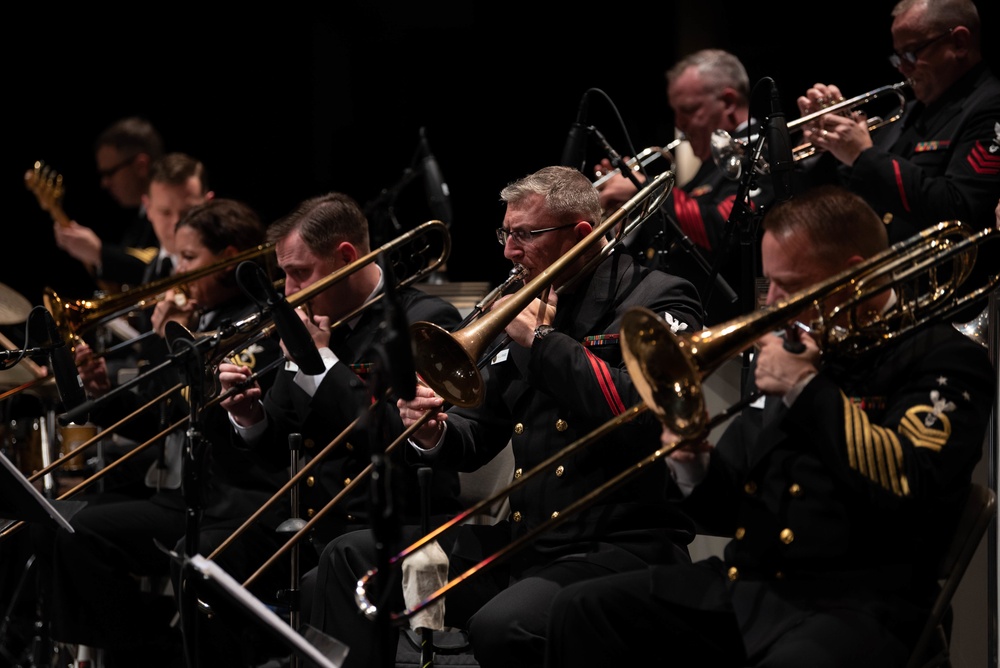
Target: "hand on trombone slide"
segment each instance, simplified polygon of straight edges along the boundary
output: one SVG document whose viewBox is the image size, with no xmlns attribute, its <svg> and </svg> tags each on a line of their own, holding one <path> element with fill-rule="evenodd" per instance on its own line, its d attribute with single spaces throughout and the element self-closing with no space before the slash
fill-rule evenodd
<svg viewBox="0 0 1000 668">
<path fill-rule="evenodd" d="M 405 430 L 422 420 L 423 424 L 410 435 L 409 439 L 424 449 L 430 449 L 437 445 L 443 433 L 448 416 L 445 410 L 444 399 L 425 384 L 418 382 L 415 389 L 415 397 L 411 400 L 397 399 L 397 406 Z"/>
<path fill-rule="evenodd" d="M 241 427 L 248 427 L 258 423 L 264 419 L 264 410 L 262 404 L 263 390 L 256 381 L 251 381 L 253 374 L 249 367 L 224 362 L 219 364 L 218 371 L 218 377 L 222 395 L 226 397 L 220 402 L 221 407 L 226 410 Z"/>
</svg>

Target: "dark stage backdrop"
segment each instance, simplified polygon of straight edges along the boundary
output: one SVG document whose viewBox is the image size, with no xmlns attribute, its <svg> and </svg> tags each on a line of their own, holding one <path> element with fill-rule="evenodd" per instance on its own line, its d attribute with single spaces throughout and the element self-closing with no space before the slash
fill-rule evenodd
<svg viewBox="0 0 1000 668">
<path fill-rule="evenodd" d="M 65 211 L 80 222 L 104 231 L 114 223 L 114 207 L 98 184 L 91 145 L 99 130 L 122 115 L 148 116 L 164 135 L 168 149 L 189 152 L 205 161 L 216 195 L 246 200 L 270 223 L 305 198 L 335 188 L 368 205 L 397 184 L 414 159 L 422 126 L 451 191 L 453 249 L 447 272 L 450 280 L 500 282 L 510 269 L 492 233 L 503 217 L 497 194 L 506 183 L 547 164 L 557 164 L 584 91 L 597 87 L 611 99 L 591 95 L 588 118 L 623 155 L 635 148 L 665 144 L 674 138 L 663 73 L 681 54 L 711 45 L 732 50 L 746 63 L 753 85 L 768 76 L 776 81 L 789 119 L 796 118 L 795 97 L 816 81 L 836 83 L 850 97 L 901 79 L 887 61 L 891 2 L 836 10 L 828 21 L 799 2 L 731 3 L 706 1 L 604 5 L 587 12 L 578 4 L 542 11 L 510 4 L 503 12 L 479 8 L 433 9 L 420 2 L 393 9 L 382 3 L 337 3 L 309 13 L 271 7 L 268 14 L 226 16 L 162 7 L 144 17 L 60 11 L 39 5 L 21 9 L 29 18 L 7 25 L 8 39 L 3 40 L 5 122 L 9 132 L 3 155 L 3 252 L 0 280 L 37 305 L 46 286 L 69 298 L 89 296 L 93 288 L 75 261 L 54 246 L 50 220 L 23 185 L 23 172 L 41 159 L 65 176 Z M 373 232 L 386 239 L 432 218 L 418 178 L 400 190 L 395 213 L 400 230 L 380 224 Z M 997 2 L 979 2 L 985 24 L 1000 27 Z M 766 85 L 754 94 L 753 111 L 759 118 L 768 114 Z M 996 46 L 986 42 L 996 72 Z"/>
</svg>

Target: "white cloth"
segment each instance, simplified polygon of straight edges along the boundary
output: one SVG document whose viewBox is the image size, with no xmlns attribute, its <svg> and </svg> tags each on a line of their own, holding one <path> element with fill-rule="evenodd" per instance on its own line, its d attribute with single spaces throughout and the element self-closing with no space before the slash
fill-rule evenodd
<svg viewBox="0 0 1000 668">
<path fill-rule="evenodd" d="M 433 541 L 403 560 L 403 575 L 402 584 L 405 603 L 408 609 L 413 608 L 447 583 L 449 563 L 447 555 L 437 541 Z M 410 627 L 414 629 L 426 628 L 433 630 L 444 630 L 445 602 L 444 598 L 440 598 L 408 618 Z"/>
</svg>

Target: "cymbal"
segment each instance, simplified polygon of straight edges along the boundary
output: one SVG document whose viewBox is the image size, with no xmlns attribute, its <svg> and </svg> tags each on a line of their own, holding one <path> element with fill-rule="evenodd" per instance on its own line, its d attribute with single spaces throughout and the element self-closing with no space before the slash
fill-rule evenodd
<svg viewBox="0 0 1000 668">
<path fill-rule="evenodd" d="M 32 309 L 30 302 L 16 291 L 4 284 L 0 282 L 0 325 L 5 325 L 21 323 L 26 321 Z"/>
</svg>

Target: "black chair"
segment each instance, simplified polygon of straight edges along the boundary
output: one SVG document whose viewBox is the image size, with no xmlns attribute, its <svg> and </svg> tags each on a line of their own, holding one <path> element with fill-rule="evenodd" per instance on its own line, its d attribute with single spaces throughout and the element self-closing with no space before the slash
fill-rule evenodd
<svg viewBox="0 0 1000 668">
<path fill-rule="evenodd" d="M 973 483 L 970 488 L 966 503 L 959 518 L 953 539 L 939 566 L 940 591 L 906 668 L 937 668 L 950 666 L 950 638 L 944 623 L 954 595 L 967 568 L 996 512 L 996 495 L 994 491 L 980 484 Z"/>
</svg>

